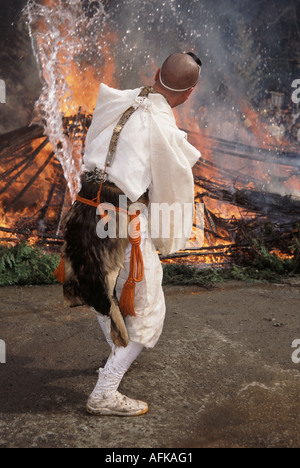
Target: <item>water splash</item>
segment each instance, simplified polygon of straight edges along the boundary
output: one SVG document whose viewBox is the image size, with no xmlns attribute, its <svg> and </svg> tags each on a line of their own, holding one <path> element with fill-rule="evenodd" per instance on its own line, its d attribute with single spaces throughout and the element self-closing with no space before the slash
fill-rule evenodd
<svg viewBox="0 0 300 468">
<path fill-rule="evenodd" d="M 84 4 L 79 0 L 54 0 L 44 1 L 30 0 L 26 8 L 29 30 L 34 53 L 38 64 L 43 87 L 41 95 L 35 107 L 35 122 L 44 125 L 46 134 L 62 166 L 72 199 L 74 199 L 80 185 L 81 155 L 73 141 L 65 134 L 63 120 L 65 116 L 76 115 L 79 108 L 86 113 L 92 112 L 97 98 L 100 78 L 97 74 L 97 63 L 102 70 L 110 63 L 105 50 L 105 41 L 100 41 L 96 31 L 104 31 L 106 19 L 103 6 L 99 4 L 93 6 L 88 3 L 84 9 Z"/>
</svg>

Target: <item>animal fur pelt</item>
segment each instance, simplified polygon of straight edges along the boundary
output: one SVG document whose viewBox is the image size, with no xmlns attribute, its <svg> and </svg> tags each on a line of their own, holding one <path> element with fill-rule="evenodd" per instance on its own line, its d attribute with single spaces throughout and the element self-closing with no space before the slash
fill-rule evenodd
<svg viewBox="0 0 300 468">
<path fill-rule="evenodd" d="M 119 308 L 117 299 L 114 291 L 119 272 L 123 264 L 126 249 L 130 238 L 120 239 L 118 233 L 119 216 L 128 216 L 124 214 L 117 214 L 117 238 L 108 238 L 102 239 L 98 237 L 96 232 L 97 224 L 100 220 L 95 207 L 76 201 L 66 216 L 63 225 L 64 243 L 62 253 L 64 258 L 65 270 L 64 296 L 71 306 L 86 305 L 93 307 L 98 313 L 111 317 L 111 336 L 115 345 L 125 347 L 130 343 L 124 320 Z M 109 203 L 119 207 L 119 196 L 124 194 L 115 185 L 109 182 L 104 182 L 101 193 L 101 203 Z M 84 198 L 91 200 L 97 197 L 100 183 L 93 181 L 87 183 L 85 175 L 82 175 L 82 188 L 79 195 Z M 146 194 L 139 202 L 148 204 Z M 124 208 L 128 208 L 130 204 L 129 200 Z"/>
</svg>

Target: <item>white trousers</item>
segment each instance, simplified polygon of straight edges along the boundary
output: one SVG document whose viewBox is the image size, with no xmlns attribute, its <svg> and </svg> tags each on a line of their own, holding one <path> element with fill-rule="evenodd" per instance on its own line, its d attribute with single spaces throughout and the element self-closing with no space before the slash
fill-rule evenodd
<svg viewBox="0 0 300 468">
<path fill-rule="evenodd" d="M 141 247 L 143 255 L 144 265 L 144 278 L 141 283 L 136 283 L 135 290 L 135 317 L 128 316 L 125 320 L 130 342 L 126 348 L 114 346 L 110 336 L 111 326 L 110 318 L 97 314 L 98 321 L 109 345 L 112 350 L 105 367 L 100 373 L 96 391 L 103 395 L 108 396 L 117 390 L 124 375 L 131 365 L 137 358 L 144 348 L 153 348 L 156 344 L 160 337 L 163 329 L 166 311 L 164 295 L 162 287 L 162 283 L 163 275 L 162 266 L 153 243 L 150 238 L 146 238 L 147 224 L 140 216 L 142 242 Z M 124 266 L 120 273 L 116 286 L 116 293 L 119 301 L 125 283 L 128 278 L 130 267 L 131 245 L 129 245 L 126 252 Z"/>
<path fill-rule="evenodd" d="M 120 347 L 116 347 L 113 343 L 110 336 L 110 320 L 106 317 L 98 315 L 97 318 L 106 339 L 111 348 L 111 353 L 106 364 L 105 368 L 100 371 L 96 391 L 102 397 L 108 397 L 117 391 L 122 379 L 127 371 L 140 354 L 144 348 L 143 345 L 131 341 L 126 348 Z"/>
<path fill-rule="evenodd" d="M 135 317 L 127 316 L 125 321 L 130 340 L 141 344 L 147 348 L 153 348 L 157 343 L 162 333 L 166 311 L 165 300 L 162 286 L 163 276 L 163 272 L 161 263 L 155 247 L 150 237 L 146 239 L 147 225 L 141 221 L 141 232 L 142 240 L 141 249 L 143 254 L 144 268 L 144 279 L 135 285 Z M 116 292 L 118 300 L 120 299 L 123 287 L 129 275 L 130 267 L 131 245 L 129 245 L 126 252 L 124 266 L 120 271 L 116 286 Z"/>
<path fill-rule="evenodd" d="M 164 294 L 162 286 L 163 276 L 163 271 L 161 263 L 155 247 L 150 237 L 147 236 L 148 230 L 148 212 L 146 208 L 143 213 L 139 216 L 141 228 L 141 247 L 144 265 L 144 277 L 141 282 L 135 284 L 135 311 L 136 317 L 126 316 L 125 321 L 130 341 L 142 344 L 145 348 L 152 348 L 157 344 L 162 332 L 165 318 L 166 310 Z M 124 285 L 128 278 L 130 270 L 131 246 L 129 243 L 125 253 L 124 266 L 120 271 L 115 288 L 117 299 L 120 299 Z M 108 322 L 106 326 L 110 326 Z"/>
</svg>

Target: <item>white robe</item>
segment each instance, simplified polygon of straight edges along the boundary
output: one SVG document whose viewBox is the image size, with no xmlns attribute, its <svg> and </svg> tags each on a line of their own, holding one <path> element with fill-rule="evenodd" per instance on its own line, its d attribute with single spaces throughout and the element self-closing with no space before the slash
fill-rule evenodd
<svg viewBox="0 0 300 468">
<path fill-rule="evenodd" d="M 90 171 L 96 168 L 103 170 L 114 128 L 125 111 L 134 104 L 138 108 L 130 118 L 121 132 L 113 165 L 107 169 L 109 180 L 117 185 L 133 203 L 137 201 L 149 188 L 149 223 L 142 230 L 145 273 L 144 280 L 136 285 L 135 304 L 137 317 L 125 319 L 131 340 L 138 342 L 147 347 L 153 347 L 158 340 L 162 330 L 165 316 L 165 305 L 162 287 L 162 269 L 156 250 L 166 255 L 185 248 L 191 232 L 194 214 L 193 209 L 187 211 L 179 208 L 170 218 L 170 232 L 164 238 L 159 220 L 151 218 L 151 206 L 164 203 L 169 205 L 178 204 L 179 207 L 194 206 L 194 181 L 191 169 L 200 157 L 200 152 L 188 143 L 186 133 L 178 129 L 172 109 L 162 94 L 149 94 L 149 98 L 138 98 L 141 89 L 129 90 L 115 90 L 101 83 L 99 96 L 92 123 L 87 136 L 84 160 L 84 171 Z M 119 296 L 129 273 L 130 245 L 126 257 L 124 267 L 120 274 L 116 289 Z"/>
</svg>

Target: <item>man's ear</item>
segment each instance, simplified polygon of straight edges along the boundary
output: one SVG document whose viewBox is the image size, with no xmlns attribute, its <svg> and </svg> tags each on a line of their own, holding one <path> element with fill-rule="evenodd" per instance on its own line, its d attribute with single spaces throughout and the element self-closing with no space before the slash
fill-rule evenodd
<svg viewBox="0 0 300 468">
<path fill-rule="evenodd" d="M 155 81 L 158 81 L 159 79 L 159 77 L 160 69 L 158 69 L 155 76 Z"/>
</svg>

